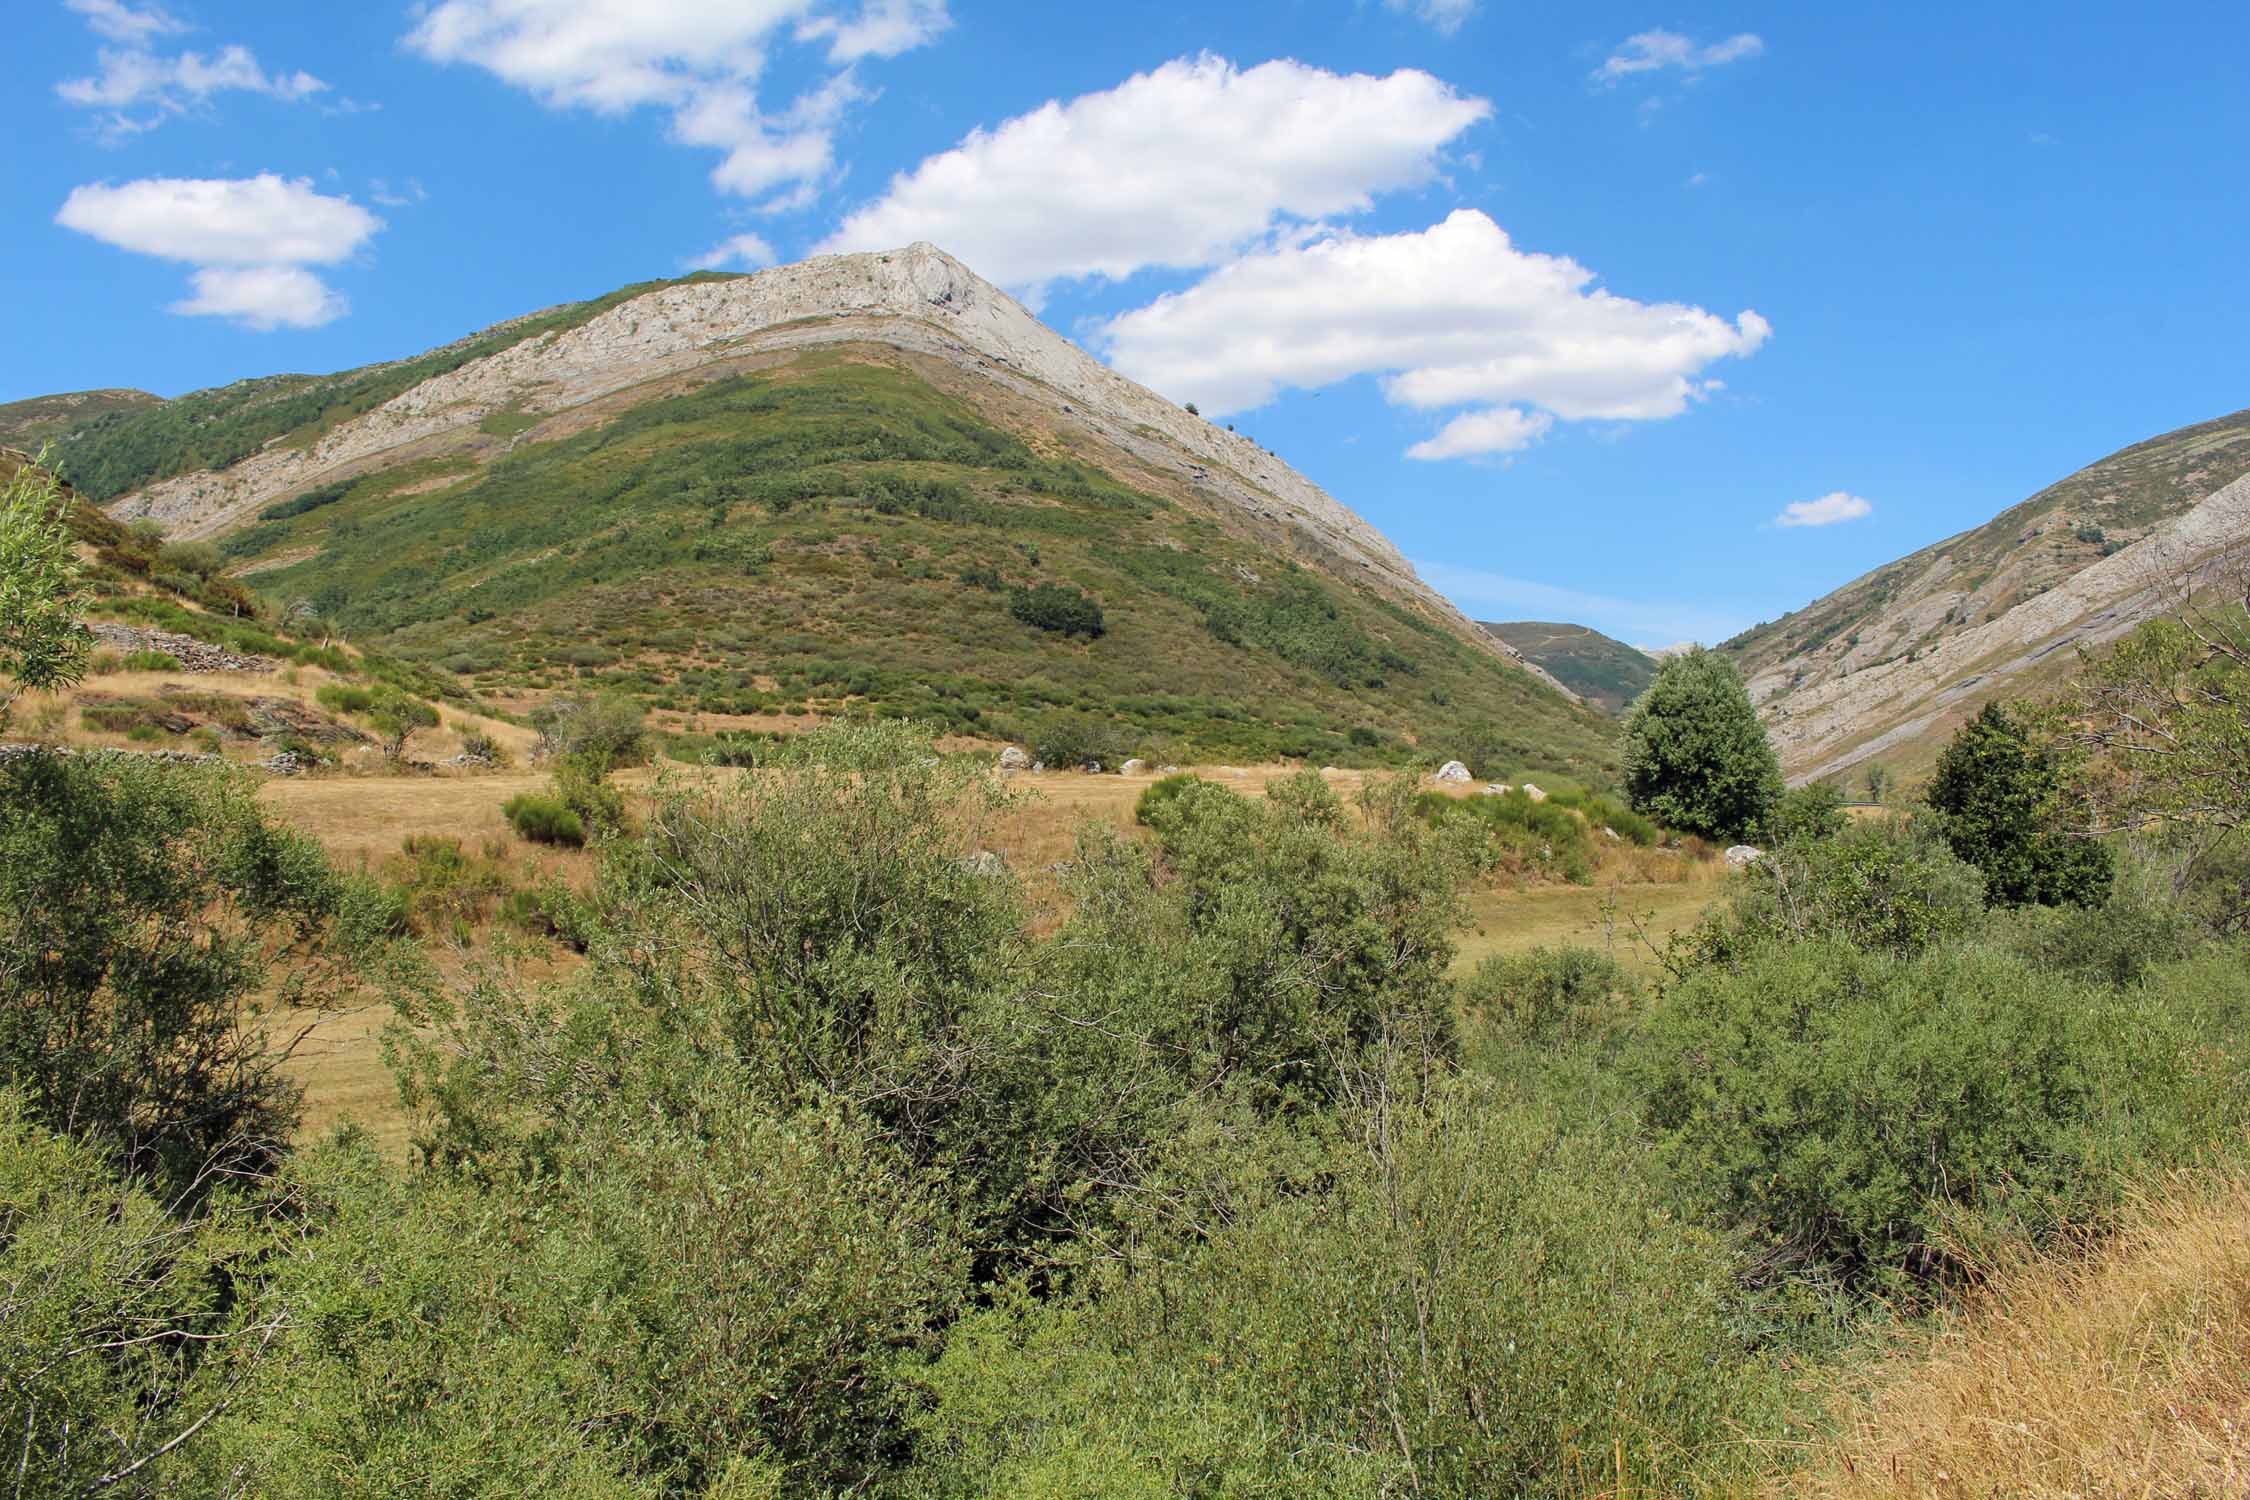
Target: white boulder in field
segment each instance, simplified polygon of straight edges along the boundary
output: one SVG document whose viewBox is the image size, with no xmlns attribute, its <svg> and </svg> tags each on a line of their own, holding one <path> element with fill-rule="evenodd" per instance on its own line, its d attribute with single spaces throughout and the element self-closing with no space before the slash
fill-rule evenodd
<svg viewBox="0 0 2250 1500">
<path fill-rule="evenodd" d="M 1457 760 L 1450 760 L 1442 765 L 1433 775 L 1432 779 L 1442 783 L 1466 783 L 1472 779 L 1471 774 L 1465 764 Z"/>
</svg>

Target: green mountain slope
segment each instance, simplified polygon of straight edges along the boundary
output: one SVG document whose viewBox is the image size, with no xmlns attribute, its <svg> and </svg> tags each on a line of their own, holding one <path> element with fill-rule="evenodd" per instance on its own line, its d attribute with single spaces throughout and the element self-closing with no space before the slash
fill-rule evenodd
<svg viewBox="0 0 2250 1500">
<path fill-rule="evenodd" d="M 1567 687 L 1607 713 L 1619 713 L 1645 689 L 1654 676 L 1658 663 L 1644 652 L 1584 626 L 1563 623 L 1523 622 L 1479 622 L 1483 628 L 1513 647 Z"/>
<path fill-rule="evenodd" d="M 75 432 L 114 417 L 153 410 L 164 405 L 162 398 L 134 389 L 110 389 L 56 394 L 0 404 L 0 444 L 35 453 L 43 446 L 66 441 Z"/>
<path fill-rule="evenodd" d="M 1420 585 L 1381 538 L 1269 456 L 1100 371 L 1010 303 L 984 306 L 973 349 L 938 340 L 922 309 L 711 329 L 712 354 L 687 371 L 673 352 L 642 365 L 649 336 L 740 310 L 703 287 L 669 287 L 543 315 L 547 331 L 427 375 L 361 415 L 360 399 L 390 382 L 368 371 L 330 379 L 307 434 L 225 392 L 209 394 L 248 457 L 207 473 L 185 466 L 173 428 L 125 419 L 72 446 L 74 473 L 149 481 L 113 505 L 116 514 L 200 515 L 241 578 L 274 604 L 305 599 L 357 643 L 442 667 L 485 702 L 522 707 L 548 693 L 604 688 L 641 696 L 681 730 L 772 726 L 779 716 L 851 710 L 922 717 L 989 740 L 1021 739 L 1062 714 L 1105 723 L 1107 734 L 1159 754 L 1376 764 L 1455 755 L 1473 739 L 1510 762 L 1602 778 L 1613 763 L 1608 723 L 1517 666 Z M 521 378 L 526 362 L 552 358 L 578 376 L 606 357 L 591 399 Z M 906 272 L 949 277 L 939 307 L 1000 295 L 918 250 Z M 1083 597 L 1099 607 L 1101 630 L 1091 635 L 1046 604 Z M 1191 427 L 1185 453 L 1148 418 Z M 390 442 L 403 410 L 422 424 Z"/>
</svg>

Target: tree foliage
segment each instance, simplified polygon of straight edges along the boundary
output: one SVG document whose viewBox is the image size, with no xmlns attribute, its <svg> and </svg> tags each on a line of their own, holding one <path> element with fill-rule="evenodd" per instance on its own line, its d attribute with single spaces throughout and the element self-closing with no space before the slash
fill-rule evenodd
<svg viewBox="0 0 2250 1500">
<path fill-rule="evenodd" d="M 1987 900 L 2000 905 L 2094 905 L 2107 893 L 2113 866 L 2112 854 L 2104 844 L 2065 832 L 2060 801 L 2066 786 L 2065 771 L 2050 746 L 2035 742 L 2026 726 L 2001 705 L 1993 702 L 1961 728 L 1940 757 L 1927 798 L 1954 853 L 1985 873 Z"/>
<path fill-rule="evenodd" d="M 32 1120 L 93 1143 L 116 1160 L 176 1184 L 194 1177 L 214 1158 L 268 1159 L 289 1135 L 299 1093 L 280 1068 L 283 1057 L 253 1008 L 278 952 L 292 959 L 280 999 L 304 1003 L 339 981 L 312 959 L 327 923 L 352 914 L 352 897 L 312 840 L 268 824 L 239 773 L 120 757 L 36 755 L 0 763 L 0 1082 L 19 1091 Z"/>
<path fill-rule="evenodd" d="M 1628 716 L 1623 737 L 1624 787 L 1635 809 L 1669 827 L 1718 841 L 1730 841 L 1757 835 L 1783 792 L 1778 758 L 1756 714 L 1738 667 L 1719 653 L 1697 650 L 1667 658 Z"/>
<path fill-rule="evenodd" d="M 83 676 L 92 638 L 79 619 L 85 603 L 67 515 L 70 502 L 54 475 L 38 464 L 15 466 L 0 485 L 0 675 L 12 681 L 13 687 L 0 692 L 0 727 L 4 727 L 16 693 L 66 686 Z"/>
</svg>

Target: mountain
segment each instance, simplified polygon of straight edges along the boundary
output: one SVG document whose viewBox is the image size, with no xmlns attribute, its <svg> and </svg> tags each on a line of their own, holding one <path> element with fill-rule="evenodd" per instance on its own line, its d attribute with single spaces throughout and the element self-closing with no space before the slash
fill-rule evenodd
<svg viewBox="0 0 2250 1500">
<path fill-rule="evenodd" d="M 1546 622 L 1479 622 L 1483 627 L 1588 702 L 1611 714 L 1620 713 L 1645 689 L 1654 676 L 1658 661 L 1650 654 L 1583 626 Z"/>
<path fill-rule="evenodd" d="M 1451 750 L 1474 734 L 1519 763 L 1600 774 L 1611 762 L 1608 725 L 1429 590 L 1385 537 L 1267 451 L 1123 379 L 932 246 L 825 258 L 755 274 L 652 283 L 515 320 L 418 357 L 327 377 L 270 376 L 99 419 L 61 446 L 61 468 L 116 517 L 154 517 L 180 538 L 212 538 L 269 600 L 306 600 L 358 643 L 444 666 L 483 701 L 521 708 L 545 693 L 598 685 L 641 695 L 683 730 L 759 727 L 805 711 L 909 712 L 991 739 L 1068 712 L 1118 721 L 1146 742 L 1239 757 L 1283 753 L 1361 763 Z"/>
<path fill-rule="evenodd" d="M 2079 647 L 2110 642 L 2165 608 L 2179 579 L 2200 577 L 2250 552 L 2250 410 L 2137 443 L 2079 471 L 1987 522 L 1866 575 L 1812 604 L 1723 644 L 1743 667 L 1793 780 L 1823 779 L 1878 760 L 1899 775 L 1925 772 L 1957 726 L 1990 699 L 2033 695 L 2065 678 Z"/>
<path fill-rule="evenodd" d="M 57 394 L 0 404 L 0 444 L 35 454 L 42 446 L 64 439 L 73 432 L 110 414 L 141 411 L 164 404 L 160 397 L 135 389 L 111 389 Z"/>
</svg>

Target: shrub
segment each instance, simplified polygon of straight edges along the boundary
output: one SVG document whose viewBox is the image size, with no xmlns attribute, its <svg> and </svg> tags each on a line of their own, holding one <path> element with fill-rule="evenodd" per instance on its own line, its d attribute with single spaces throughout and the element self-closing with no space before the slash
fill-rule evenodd
<svg viewBox="0 0 2250 1500">
<path fill-rule="evenodd" d="M 1152 813 L 1163 805 L 1176 799 L 1201 783 L 1201 779 L 1190 773 L 1179 773 L 1161 778 L 1144 790 L 1136 800 L 1135 813 L 1136 821 L 1144 826 L 1153 823 Z"/>
<path fill-rule="evenodd" d="M 1076 711 L 1065 711 L 1041 718 L 1025 740 L 1034 759 L 1053 769 L 1073 769 L 1089 764 L 1109 765 L 1121 759 L 1129 747 L 1126 730 L 1111 720 Z"/>
<path fill-rule="evenodd" d="M 1727 914 L 1708 921 L 1693 935 L 1704 959 L 1729 957 L 1775 938 L 1840 939 L 1864 950 L 1910 955 L 1968 933 L 1984 912 L 1982 874 L 1956 857 L 1926 824 L 1872 822 L 1853 826 L 1834 839 L 1786 844 L 1750 866 Z"/>
<path fill-rule="evenodd" d="M 1639 994 L 1639 986 L 1615 958 L 1587 947 L 1568 946 L 1487 957 L 1458 985 L 1460 1006 L 1471 1020 L 1492 1023 L 1516 1040 L 1539 1043 L 1608 1029 L 1619 1018 L 1620 1000 Z"/>
<path fill-rule="evenodd" d="M 1041 583 L 1029 588 L 1017 588 L 1010 592 L 1010 611 L 1018 620 L 1051 634 L 1082 635 L 1090 639 L 1101 636 L 1106 629 L 1099 603 L 1079 589 L 1053 583 Z"/>
<path fill-rule="evenodd" d="M 1830 782 L 1816 782 L 1785 792 L 1775 803 L 1760 836 L 1771 845 L 1831 838 L 1842 833 L 1850 821 L 1843 812 L 1845 797 L 1840 788 Z"/>
<path fill-rule="evenodd" d="M 645 764 L 653 751 L 645 725 L 646 707 L 631 699 L 612 692 L 594 696 L 551 699 L 535 707 L 530 716 L 531 725 L 539 734 L 538 754 L 579 759 L 599 775 L 621 767 Z"/>
<path fill-rule="evenodd" d="M 1928 799 L 1954 852 L 1985 872 L 1988 900 L 1999 905 L 2091 905 L 2100 901 L 2109 888 L 2114 859 L 2106 845 L 2062 832 L 2057 804 L 2066 783 L 2064 770 L 2051 750 L 2034 742 L 2024 726 L 1996 702 L 1962 727 L 1940 757 Z"/>
<path fill-rule="evenodd" d="M 365 713 L 373 707 L 375 700 L 374 692 L 370 689 L 346 683 L 332 682 L 320 685 L 315 695 L 317 703 L 337 713 Z"/>
<path fill-rule="evenodd" d="M 560 797 L 548 794 L 525 792 L 510 799 L 503 805 L 503 812 L 517 833 L 529 841 L 572 847 L 583 847 L 588 834 L 584 821 Z"/>
<path fill-rule="evenodd" d="M 1953 947 L 1900 960 L 1831 941 L 1764 947 L 1735 968 L 1698 971 L 1661 998 L 1639 1041 L 1635 1068 L 1647 1087 L 1646 1116 L 1674 1163 L 1725 1212 L 1757 1228 L 1783 1257 L 1806 1257 L 1871 1284 L 1945 1269 L 1939 1231 L 1949 1211 L 1961 1208 L 2041 1237 L 2087 1221 L 2114 1201 L 2124 1175 L 2202 1140 L 2190 1039 L 2159 1013 L 2128 1014 L 2106 989 L 2034 970 L 2016 957 L 1980 947 Z"/>
<path fill-rule="evenodd" d="M 1782 792 L 1778 760 L 1734 662 L 1715 652 L 1697 650 L 1667 658 L 1628 716 L 1623 732 L 1624 788 L 1634 808 L 1666 826 L 1720 841 L 1736 840 L 1762 827 Z"/>
<path fill-rule="evenodd" d="M 395 761 L 403 756 L 409 737 L 418 730 L 437 727 L 440 717 L 434 707 L 409 693 L 386 684 L 375 690 L 368 713 L 369 724 L 377 732 L 385 758 Z"/>
<path fill-rule="evenodd" d="M 199 582 L 210 579 L 224 570 L 226 560 L 215 545 L 201 541 L 166 543 L 158 553 L 159 564 L 171 573 L 189 576 Z"/>
<path fill-rule="evenodd" d="M 125 654 L 121 664 L 122 670 L 164 672 L 181 670 L 183 664 L 176 656 L 155 649 L 139 649 Z"/>
<path fill-rule="evenodd" d="M 472 728 L 463 728 L 459 733 L 461 752 L 465 756 L 484 759 L 496 767 L 507 766 L 511 759 L 504 745 L 484 731 Z"/>
</svg>

